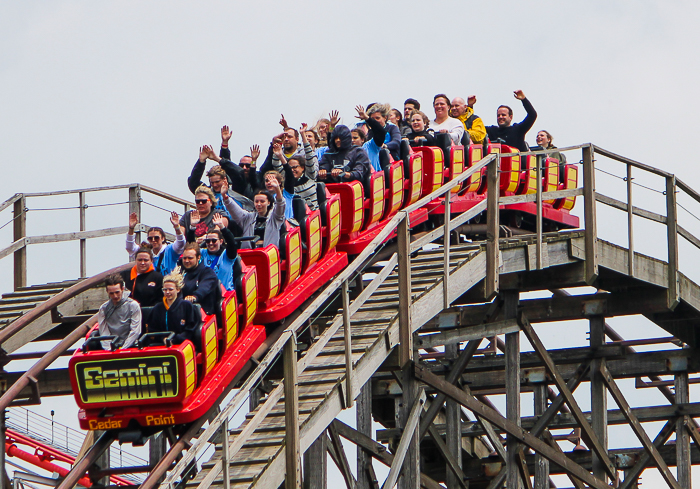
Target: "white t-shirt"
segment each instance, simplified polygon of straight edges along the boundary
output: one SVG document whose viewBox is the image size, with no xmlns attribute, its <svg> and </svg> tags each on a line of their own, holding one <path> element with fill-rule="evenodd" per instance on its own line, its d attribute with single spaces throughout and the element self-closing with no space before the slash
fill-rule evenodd
<svg viewBox="0 0 700 489">
<path fill-rule="evenodd" d="M 447 130 L 450 134 L 453 144 L 459 145 L 462 137 L 464 133 L 464 127 L 463 123 L 459 120 L 451 117 L 448 117 L 442 124 L 438 124 L 435 120 L 431 121 L 429 127 L 434 130 L 435 134 L 439 132 L 443 129 Z"/>
</svg>

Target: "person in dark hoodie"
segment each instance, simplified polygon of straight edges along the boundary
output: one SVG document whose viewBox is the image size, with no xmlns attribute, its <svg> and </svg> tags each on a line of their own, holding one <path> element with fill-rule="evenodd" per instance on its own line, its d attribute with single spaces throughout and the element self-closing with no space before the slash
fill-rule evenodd
<svg viewBox="0 0 700 489">
<path fill-rule="evenodd" d="M 344 125 L 339 125 L 334 128 L 329 141 L 329 149 L 322 157 L 319 167 L 319 179 L 334 183 L 346 182 L 355 180 L 363 182 L 365 176 L 369 174 L 370 170 L 370 162 L 366 151 L 362 148 L 353 145 L 350 129 Z"/>
<path fill-rule="evenodd" d="M 163 300 L 154 307 L 146 323 L 145 329 L 148 333 L 167 332 L 174 332 L 173 344 L 180 344 L 187 340 L 194 341 L 194 333 L 201 320 L 199 312 L 192 303 L 182 298 L 180 293 L 183 287 L 183 276 L 174 271 L 163 279 Z M 195 349 L 199 350 L 199 345 L 195 345 Z"/>
<path fill-rule="evenodd" d="M 401 139 L 401 132 L 398 126 L 391 123 L 387 123 L 391 109 L 390 104 L 378 104 L 373 105 L 366 111 L 369 118 L 373 119 L 379 124 L 370 125 L 370 134 L 368 134 L 368 140 L 372 138 L 371 132 L 375 130 L 374 126 L 381 126 L 385 132 L 385 138 L 383 142 L 383 147 L 389 150 L 392 157 L 397 161 L 400 159 L 399 151 Z"/>
<path fill-rule="evenodd" d="M 162 289 L 163 276 L 154 268 L 151 247 L 147 246 L 141 246 L 135 254 L 135 259 L 136 263 L 134 267 L 121 273 L 127 289 L 131 292 L 131 298 L 140 304 L 141 307 L 151 307 L 161 301 L 163 296 Z"/>
<path fill-rule="evenodd" d="M 214 271 L 201 261 L 201 252 L 198 244 L 194 243 L 188 243 L 185 247 L 182 256 L 183 273 L 184 283 L 182 289 L 182 295 L 185 300 L 191 302 L 197 302 L 202 308 L 206 314 L 215 314 L 221 295 L 220 283 Z"/>
<path fill-rule="evenodd" d="M 418 145 L 433 146 L 437 146 L 437 142 L 434 131 L 428 127 L 430 122 L 430 121 L 426 114 L 419 110 L 416 110 L 412 112 L 410 123 L 412 130 L 407 136 L 407 138 L 411 144 Z"/>
<path fill-rule="evenodd" d="M 486 127 L 487 134 L 492 143 L 496 143 L 500 142 L 525 152 L 529 151 L 529 147 L 525 141 L 525 135 L 532 127 L 537 117 L 537 113 L 521 89 L 513 92 L 516 99 L 521 100 L 527 114 L 524 120 L 519 123 L 512 124 L 513 112 L 511 108 L 505 105 L 501 105 L 497 110 L 497 126 L 490 126 Z"/>
</svg>

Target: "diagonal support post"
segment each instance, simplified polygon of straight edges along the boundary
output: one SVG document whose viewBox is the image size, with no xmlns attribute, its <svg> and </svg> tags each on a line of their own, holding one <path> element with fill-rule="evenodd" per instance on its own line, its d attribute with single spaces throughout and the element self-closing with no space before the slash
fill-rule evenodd
<svg viewBox="0 0 700 489">
<path fill-rule="evenodd" d="M 382 489 L 392 489 L 396 484 L 413 435 L 413 433 L 418 425 L 422 408 L 426 400 L 426 396 L 425 391 L 421 389 L 419 396 L 416 399 L 412 407 L 409 415 L 401 438 L 398 446 L 388 475 Z"/>
<path fill-rule="evenodd" d="M 617 480 L 617 472 L 615 467 L 610 460 L 605 449 L 601 444 L 584 415 L 572 393 L 569 389 L 551 357 L 526 317 L 521 314 L 518 319 L 521 328 L 538 355 L 542 360 L 547 371 L 554 381 L 556 385 L 570 409 L 575 419 L 581 428 L 583 438 L 604 466 L 606 472 L 613 482 Z"/>
<path fill-rule="evenodd" d="M 680 486 L 660 454 L 654 444 L 649 438 L 638 419 L 632 412 L 630 407 L 606 366 L 602 365 L 600 369 L 603 379 L 611 395 L 620 408 L 635 434 L 642 444 L 645 450 L 654 461 L 667 484 L 674 489 L 680 489 Z"/>
<path fill-rule="evenodd" d="M 625 479 L 620 485 L 620 489 L 630 489 L 636 487 L 639 477 L 646 467 L 650 458 L 650 454 L 646 450 L 642 450 L 637 461 L 633 467 L 625 472 Z M 674 431 L 676 422 L 678 418 L 674 417 L 668 421 L 654 439 L 653 444 L 657 449 L 664 445 Z"/>
</svg>

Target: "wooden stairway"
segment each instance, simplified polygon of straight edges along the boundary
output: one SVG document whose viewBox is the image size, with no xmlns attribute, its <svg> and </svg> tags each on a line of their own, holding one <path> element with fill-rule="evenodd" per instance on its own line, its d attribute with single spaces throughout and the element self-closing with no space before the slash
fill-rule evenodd
<svg viewBox="0 0 700 489">
<path fill-rule="evenodd" d="M 351 317 L 352 329 L 352 359 L 354 368 L 353 393 L 357 392 L 389 357 L 398 342 L 398 268 L 394 268 L 384 281 Z M 310 362 L 299 376 L 299 419 L 301 431 L 301 451 L 305 451 L 344 407 L 345 365 L 343 330 L 334 333 L 322 351 Z M 276 488 L 284 481 L 284 440 L 285 436 L 284 401 L 282 396 L 230 461 L 230 483 L 232 488 Z M 411 259 L 412 323 L 414 332 L 443 309 L 443 249 L 417 251 Z M 485 277 L 485 244 L 451 245 L 450 256 L 450 286 L 449 295 L 452 301 L 468 291 Z M 578 261 L 569 254 L 569 240 L 582 238 L 581 233 L 554 233 L 546 238 L 544 246 L 550 249 L 547 266 L 562 265 Z M 210 472 L 212 468 L 221 466 L 221 446 L 219 442 L 212 457 L 202 465 L 202 469 L 195 478 L 186 484 L 190 488 L 198 487 L 223 486 L 221 471 L 215 470 L 216 477 L 211 477 Z M 525 237 L 501 241 L 501 248 L 517 259 L 518 267 L 528 267 L 527 246 L 534 242 L 534 237 Z M 228 440 L 231 444 L 259 410 L 263 408 L 267 398 L 263 398 L 255 411 L 248 414 L 245 422 L 237 429 L 230 432 Z M 504 258 L 502 268 L 507 266 Z M 326 325 L 318 325 L 321 330 Z"/>
</svg>

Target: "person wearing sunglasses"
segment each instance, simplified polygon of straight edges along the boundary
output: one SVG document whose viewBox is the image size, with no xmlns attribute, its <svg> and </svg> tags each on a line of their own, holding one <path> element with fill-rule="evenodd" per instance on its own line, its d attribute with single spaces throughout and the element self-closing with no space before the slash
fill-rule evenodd
<svg viewBox="0 0 700 489">
<path fill-rule="evenodd" d="M 191 210 L 184 214 L 180 221 L 180 225 L 189 242 L 196 240 L 201 241 L 206 234 L 215 227 L 212 221 L 216 214 L 221 214 L 227 227 L 230 217 L 227 211 L 222 212 L 219 210 L 215 209 L 218 200 L 211 189 L 203 185 L 195 191 L 195 209 Z M 225 179 L 223 184 L 228 190 L 228 185 Z M 222 185 L 222 195 L 224 193 Z"/>
<path fill-rule="evenodd" d="M 129 214 L 129 228 L 126 237 L 126 250 L 129 254 L 131 261 L 135 260 L 135 256 L 142 246 L 146 244 L 150 245 L 152 250 L 154 267 L 160 274 L 164 276 L 174 269 L 177 264 L 180 255 L 183 251 L 186 243 L 185 237 L 180 226 L 180 216 L 175 212 L 171 212 L 170 221 L 173 226 L 176 239 L 174 243 L 170 244 L 166 244 L 166 236 L 163 229 L 159 227 L 152 227 L 147 230 L 147 242 L 141 243 L 140 245 L 135 242 L 135 229 L 138 224 L 138 218 L 136 213 Z"/>
<path fill-rule="evenodd" d="M 223 219 L 220 215 L 216 215 L 212 222 L 216 227 L 206 235 L 204 242 L 206 247 L 201 253 L 203 263 L 214 271 L 222 285 L 228 290 L 234 290 L 233 269 L 233 265 L 235 260 L 238 255 L 233 233 L 224 225 Z"/>
</svg>

